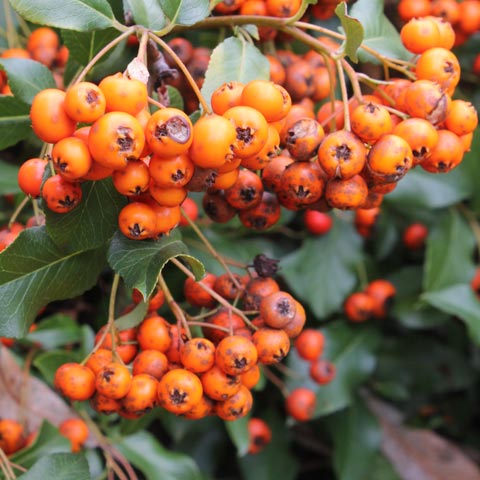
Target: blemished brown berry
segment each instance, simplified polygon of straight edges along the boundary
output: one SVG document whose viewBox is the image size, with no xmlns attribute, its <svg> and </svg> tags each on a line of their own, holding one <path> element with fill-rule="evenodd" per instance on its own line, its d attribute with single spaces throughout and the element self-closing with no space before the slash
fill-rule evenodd
<svg viewBox="0 0 480 480">
<path fill-rule="evenodd" d="M 295 300 L 296 310 L 295 315 L 282 329 L 287 335 L 291 339 L 295 339 L 302 331 L 305 325 L 306 321 L 306 313 L 304 308 L 302 304 Z"/>
<path fill-rule="evenodd" d="M 362 322 L 366 321 L 372 317 L 374 310 L 375 306 L 375 302 L 373 298 L 368 294 L 364 292 L 355 292 L 348 296 L 344 303 L 344 311 L 347 318 L 353 322 Z"/>
<path fill-rule="evenodd" d="M 90 404 L 95 411 L 102 414 L 109 415 L 119 412 L 122 406 L 120 400 L 118 400 L 96 393 L 90 399 Z"/>
<path fill-rule="evenodd" d="M 146 412 L 154 407 L 156 402 L 158 381 L 151 375 L 144 373 L 133 375 L 130 388 L 125 396 L 121 400 L 123 408 L 128 412 L 137 414 L 141 414 Z"/>
<path fill-rule="evenodd" d="M 233 300 L 236 298 L 240 298 L 243 293 L 244 287 L 244 281 L 241 276 L 235 273 L 231 274 L 224 273 L 217 276 L 214 283 L 213 289 L 220 295 L 224 298 L 229 300 Z"/>
<path fill-rule="evenodd" d="M 260 315 L 267 326 L 274 328 L 281 328 L 294 318 L 296 311 L 296 301 L 290 294 L 284 291 L 279 291 L 271 294 L 261 300 L 260 305 Z"/>
<path fill-rule="evenodd" d="M 295 340 L 294 345 L 296 349 L 299 356 L 305 360 L 310 361 L 315 360 L 321 356 L 323 352 L 325 344 L 325 337 L 323 333 L 317 330 L 309 328 L 304 330 L 300 334 Z"/>
<path fill-rule="evenodd" d="M 226 223 L 236 216 L 238 210 L 229 204 L 227 201 L 223 190 L 211 190 L 206 192 L 202 199 L 202 205 L 205 212 L 211 220 L 217 223 Z"/>
<path fill-rule="evenodd" d="M 162 377 L 158 383 L 158 402 L 160 406 L 175 414 L 181 414 L 187 412 L 200 402 L 203 395 L 203 388 L 200 379 L 193 373 L 184 369 L 178 368 L 168 372 Z"/>
<path fill-rule="evenodd" d="M 356 209 L 362 207 L 366 200 L 368 195 L 368 188 L 364 179 L 360 175 L 356 175 L 347 179 L 342 179 L 332 178 L 326 183 L 325 192 L 325 198 L 328 204 L 331 208 L 344 209 Z"/>
<path fill-rule="evenodd" d="M 258 231 L 261 231 L 269 229 L 279 221 L 281 214 L 281 208 L 276 195 L 263 191 L 260 202 L 256 205 L 249 208 L 240 210 L 238 216 L 242 224 L 247 228 Z"/>
<path fill-rule="evenodd" d="M 221 368 L 215 365 L 212 368 L 203 373 L 200 377 L 204 392 L 209 397 L 214 400 L 223 401 L 235 394 L 240 388 L 242 384 L 239 376 L 226 374 Z"/>
<path fill-rule="evenodd" d="M 70 399 L 81 401 L 89 399 L 95 393 L 95 375 L 89 368 L 78 363 L 72 362 L 61 365 L 56 371 L 54 378 L 54 386 L 61 394 Z"/>
<path fill-rule="evenodd" d="M 234 332 L 237 330 L 245 327 L 245 323 L 241 317 L 231 311 L 224 308 L 222 308 L 207 318 L 207 326 L 203 326 L 202 329 L 204 336 L 210 340 L 216 345 L 229 334 L 225 331 L 215 327 L 222 327 Z"/>
<path fill-rule="evenodd" d="M 257 363 L 258 354 L 255 346 L 251 340 L 242 336 L 234 335 L 229 335 L 220 341 L 217 346 L 215 353 L 215 362 L 226 374 L 233 375 L 239 375 L 247 371 Z"/>
<path fill-rule="evenodd" d="M 311 363 L 309 371 L 310 376 L 315 382 L 321 385 L 325 385 L 331 382 L 335 378 L 336 374 L 336 368 L 334 364 L 327 359 L 319 358 Z"/>
<path fill-rule="evenodd" d="M 150 375 L 158 380 L 169 370 L 168 359 L 165 354 L 157 350 L 151 349 L 146 349 L 138 353 L 133 362 L 132 375 L 145 374 Z"/>
<path fill-rule="evenodd" d="M 270 277 L 254 277 L 247 283 L 243 300 L 244 308 L 251 311 L 258 310 L 262 299 L 275 292 L 280 291 L 280 287 L 277 281 Z"/>
<path fill-rule="evenodd" d="M 291 391 L 286 400 L 286 410 L 288 415 L 298 421 L 308 421 L 313 417 L 316 406 L 316 395 L 311 389 L 304 387 L 300 387 Z"/>
<path fill-rule="evenodd" d="M 218 402 L 215 406 L 215 412 L 222 420 L 233 421 L 246 416 L 251 410 L 253 403 L 253 397 L 251 391 L 241 384 L 239 390 L 234 395 L 223 401 Z"/>
<path fill-rule="evenodd" d="M 96 389 L 98 393 L 117 400 L 123 398 L 129 391 L 132 381 L 132 377 L 128 368 L 122 364 L 111 362 L 103 367 L 96 375 Z"/>
<path fill-rule="evenodd" d="M 298 161 L 307 161 L 314 156 L 325 134 L 323 128 L 317 120 L 309 118 L 302 118 L 297 121 L 287 130 L 285 139 L 286 147 L 290 154 Z"/>
</svg>

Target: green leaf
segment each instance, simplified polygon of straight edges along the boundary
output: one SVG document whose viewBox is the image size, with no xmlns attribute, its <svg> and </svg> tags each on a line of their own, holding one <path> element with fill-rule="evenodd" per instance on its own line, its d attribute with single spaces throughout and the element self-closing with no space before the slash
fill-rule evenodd
<svg viewBox="0 0 480 480">
<path fill-rule="evenodd" d="M 88 64 L 99 51 L 118 36 L 119 32 L 112 28 L 102 30 L 98 30 L 90 32 L 78 32 L 71 30 L 62 30 L 61 34 L 63 42 L 69 48 L 69 62 L 72 59 L 76 60 L 79 64 L 84 66 Z M 102 58 L 99 63 L 107 59 L 114 49 L 105 54 Z"/>
<path fill-rule="evenodd" d="M 60 6 L 57 0 L 10 0 L 10 4 L 18 13 L 24 19 L 33 23 L 55 27 L 81 31 L 89 31 L 111 27 L 116 23 L 112 10 L 107 0 L 64 0 Z"/>
<path fill-rule="evenodd" d="M 362 241 L 351 224 L 336 218 L 333 226 L 327 235 L 320 237 L 310 237 L 305 240 L 300 248 L 285 257 L 282 261 L 282 274 L 289 287 L 298 298 L 308 304 L 316 316 L 322 318 L 334 312 L 342 305 L 345 298 L 352 290 L 357 283 L 356 266 L 362 259 Z"/>
<path fill-rule="evenodd" d="M 84 455 L 68 453 L 56 453 L 39 459 L 31 468 L 28 472 L 17 478 L 20 480 L 37 480 L 41 478 L 47 479 L 49 478 L 57 480 L 91 480 L 88 463 Z"/>
<path fill-rule="evenodd" d="M 325 342 L 326 348 L 323 356 L 334 363 L 336 368 L 336 376 L 330 384 L 320 386 L 309 378 L 309 363 L 300 358 L 294 349 L 288 356 L 288 366 L 299 374 L 297 379 L 290 378 L 287 384 L 289 389 L 306 385 L 317 393 L 316 417 L 330 414 L 346 407 L 351 404 L 358 387 L 370 377 L 376 365 L 376 357 L 375 353 L 380 343 L 380 337 L 377 330 L 367 325 L 349 326 L 343 320 L 331 324 L 326 328 L 322 330 L 325 335 Z"/>
<path fill-rule="evenodd" d="M 6 162 L 0 160 L 0 195 L 20 193 L 20 189 L 18 185 L 17 177 L 18 173 L 18 167 Z M 3 139 L 3 134 L 0 126 L 0 149 L 5 148 L 1 143 Z M 3 102 L 1 101 L 3 100 L 0 96 L 0 111 Z M 29 126 L 27 130 L 30 130 Z M 1 126 L 1 119 L 0 124 Z"/>
<path fill-rule="evenodd" d="M 389 461 L 386 457 L 379 453 L 378 452 L 373 459 L 370 466 L 370 471 L 358 480 L 401 480 L 400 478 Z"/>
<path fill-rule="evenodd" d="M 161 3 L 157 0 L 125 0 L 126 10 L 131 11 L 135 24 L 143 26 L 152 30 L 160 30 L 166 26 L 166 17 L 162 9 Z"/>
<path fill-rule="evenodd" d="M 184 101 L 182 96 L 179 90 L 171 85 L 167 85 L 167 90 L 169 101 L 170 101 L 169 106 L 173 108 L 177 108 L 181 110 L 185 109 L 184 108 Z"/>
<path fill-rule="evenodd" d="M 60 247 L 69 251 L 93 249 L 105 244 L 111 239 L 118 228 L 118 215 L 121 209 L 126 203 L 125 198 L 114 188 L 111 178 L 100 181 L 82 183 L 82 200 L 76 208 L 66 214 L 59 214 L 45 208 L 47 228 L 48 233 L 53 241 Z"/>
<path fill-rule="evenodd" d="M 346 37 L 340 49 L 345 53 L 346 56 L 350 57 L 353 62 L 357 63 L 358 59 L 357 52 L 363 40 L 364 34 L 364 30 L 362 25 L 358 20 L 347 15 L 347 4 L 343 2 L 336 7 L 335 12 L 339 18 Z"/>
<path fill-rule="evenodd" d="M 249 433 L 247 428 L 249 417 L 244 417 L 234 421 L 230 421 L 224 422 L 227 431 L 231 440 L 236 447 L 238 456 L 241 457 L 247 454 L 248 452 L 250 442 Z"/>
<path fill-rule="evenodd" d="M 197 279 L 201 279 L 205 272 L 203 265 L 196 259 L 188 255 L 188 249 L 181 239 L 180 234 L 176 228 L 169 235 L 157 240 L 149 240 L 139 241 L 131 240 L 118 232 L 112 240 L 108 254 L 108 262 L 115 272 L 120 274 L 128 287 L 138 289 L 146 299 L 150 296 L 157 283 L 158 276 L 169 259 L 179 256 L 189 264 Z"/>
<path fill-rule="evenodd" d="M 195 462 L 188 456 L 180 453 L 172 452 L 164 448 L 153 435 L 144 431 L 123 438 L 115 445 L 125 457 L 149 479 L 162 480 L 201 480 L 202 476 Z"/>
<path fill-rule="evenodd" d="M 347 410 L 343 410 L 326 419 L 326 424 L 333 438 L 334 447 L 333 452 L 333 464 L 338 480 L 357 480 L 371 471 L 371 464 L 379 449 L 381 437 L 381 431 L 377 420 L 361 399 L 357 398 Z"/>
<path fill-rule="evenodd" d="M 356 18 L 362 24 L 364 31 L 364 39 L 362 43 L 375 50 L 379 53 L 385 56 L 405 60 L 411 60 L 412 54 L 406 50 L 401 41 L 399 33 L 393 25 L 384 14 L 384 4 L 383 0 L 358 0 L 352 7 L 350 11 L 350 16 Z M 365 62 L 372 62 L 378 64 L 381 62 L 363 49 L 359 49 L 358 54 L 360 61 Z"/>
<path fill-rule="evenodd" d="M 72 317 L 61 313 L 58 313 L 42 320 L 36 324 L 37 328 L 32 332 L 29 333 L 26 338 L 29 341 L 39 343 L 43 349 L 48 350 L 62 346 L 75 343 L 79 340 L 81 333 L 80 327 Z"/>
<path fill-rule="evenodd" d="M 429 291 L 440 290 L 458 283 L 467 283 L 473 278 L 475 267 L 473 260 L 473 250 L 475 246 L 475 238 L 467 222 L 455 211 L 450 211 L 441 216 L 434 228 L 430 231 L 427 239 L 426 254 L 424 269 L 424 290 Z"/>
<path fill-rule="evenodd" d="M 115 320 L 115 324 L 118 329 L 122 330 L 135 327 L 141 323 L 145 317 L 148 310 L 148 303 L 141 301 L 136 305 L 134 309 L 126 314 L 119 317 Z"/>
<path fill-rule="evenodd" d="M 210 12 L 209 0 L 163 0 L 161 4 L 163 11 L 169 20 L 171 24 L 178 25 L 192 25 L 202 20 L 208 16 Z"/>
<path fill-rule="evenodd" d="M 30 106 L 14 97 L 8 96 L 0 96 L 0 149 L 3 150 L 10 146 L 14 145 L 20 141 L 25 139 L 32 132 L 31 121 L 29 116 Z M 5 165 L 3 162 L 1 166 Z"/>
<path fill-rule="evenodd" d="M 79 360 L 78 356 L 71 351 L 63 350 L 53 350 L 41 353 L 35 356 L 33 363 L 34 367 L 38 369 L 42 375 L 42 379 L 46 381 L 53 386 L 55 373 L 60 366 L 66 363 L 77 361 Z"/>
<path fill-rule="evenodd" d="M 455 284 L 439 290 L 427 292 L 422 295 L 421 299 L 442 311 L 460 318 L 466 323 L 471 340 L 477 344 L 480 344 L 480 302 L 469 284 Z"/>
<path fill-rule="evenodd" d="M 435 175 L 428 172 L 420 168 L 416 168 L 408 173 L 397 185 L 394 191 L 385 196 L 385 201 L 387 205 L 392 205 L 397 209 L 409 212 L 416 208 L 435 209 L 447 207 L 455 204 L 469 197 L 472 191 L 472 183 L 471 178 L 463 173 L 459 167 L 447 173 Z"/>
<path fill-rule="evenodd" d="M 212 52 L 209 65 L 205 76 L 205 80 L 201 90 L 208 104 L 210 104 L 211 94 L 224 83 L 234 80 L 245 83 L 255 79 L 263 79 L 268 80 L 270 73 L 268 60 L 256 47 L 246 42 L 234 37 L 229 37 L 217 46 Z"/>
<path fill-rule="evenodd" d="M 60 434 L 57 428 L 45 420 L 41 426 L 38 434 L 33 444 L 26 448 L 12 455 L 11 460 L 13 462 L 19 464 L 28 469 L 40 459 L 49 455 L 62 452 L 69 454 L 71 450 L 71 445 L 69 440 Z M 53 476 L 47 476 L 46 478 L 57 478 Z"/>
<path fill-rule="evenodd" d="M 105 264 L 105 248 L 93 250 L 80 250 L 68 253 L 62 251 L 51 241 L 44 226 L 30 228 L 21 232 L 15 241 L 0 254 L 0 298 L 2 298 L 2 307 L 0 311 L 0 336 L 17 337 L 25 335 L 29 327 L 41 308 L 52 301 L 70 298 L 79 295 L 94 285 Z"/>
<path fill-rule="evenodd" d="M 15 98 L 25 103 L 30 105 L 35 95 L 40 91 L 49 88 L 56 88 L 56 84 L 50 70 L 42 64 L 34 60 L 15 58 L 7 58 L 5 59 L 0 59 L 0 63 L 7 74 L 9 85 Z"/>
</svg>

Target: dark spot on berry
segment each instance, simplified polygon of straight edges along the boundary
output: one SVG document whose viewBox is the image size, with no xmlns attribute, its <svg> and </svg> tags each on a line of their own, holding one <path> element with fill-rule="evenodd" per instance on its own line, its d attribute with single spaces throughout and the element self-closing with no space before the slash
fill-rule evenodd
<svg viewBox="0 0 480 480">
<path fill-rule="evenodd" d="M 170 393 L 170 398 L 173 404 L 175 405 L 179 405 L 185 403 L 185 400 L 187 396 L 187 392 L 182 392 L 177 389 L 174 389 L 172 393 Z"/>
<path fill-rule="evenodd" d="M 237 140 L 247 145 L 251 143 L 253 139 L 254 138 L 252 133 L 250 127 L 242 128 L 237 126 L 236 131 L 237 135 L 236 136 Z"/>
<path fill-rule="evenodd" d="M 154 137 L 161 141 L 162 141 L 162 137 L 167 137 L 171 139 L 177 143 L 182 144 L 186 143 L 190 138 L 191 134 L 191 130 L 189 125 L 183 117 L 177 116 L 173 116 L 161 125 L 157 125 L 154 132 Z"/>
</svg>

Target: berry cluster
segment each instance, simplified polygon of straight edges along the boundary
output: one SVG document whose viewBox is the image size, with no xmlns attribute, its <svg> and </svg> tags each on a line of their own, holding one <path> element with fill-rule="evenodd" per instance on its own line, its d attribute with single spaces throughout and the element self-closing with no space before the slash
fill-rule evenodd
<svg viewBox="0 0 480 480">
<path fill-rule="evenodd" d="M 88 400 L 97 412 L 106 414 L 117 413 L 126 418 L 137 418 L 156 406 L 190 419 L 197 419 L 214 414 L 225 420 L 233 420 L 243 417 L 251 410 L 253 402 L 251 390 L 259 381 L 262 368 L 281 362 L 291 348 L 291 340 L 297 338 L 302 331 L 306 318 L 303 306 L 288 293 L 281 290 L 279 284 L 270 276 L 241 277 L 237 274 L 216 275 L 209 273 L 199 282 L 187 276 L 183 290 L 185 300 L 193 313 L 181 312 L 185 321 L 171 324 L 157 312 L 168 298 L 162 289 L 158 289 L 149 300 L 147 315 L 138 326 L 118 331 L 113 327 L 102 327 L 96 336 L 94 350 L 84 363 L 67 363 L 58 368 L 55 374 L 54 384 L 63 395 L 72 400 Z M 193 336 L 189 329 L 194 326 L 201 326 L 201 335 Z M 141 300 L 141 294 L 134 289 L 132 296 L 133 303 Z M 228 305 L 240 300 L 244 310 Z"/>
</svg>

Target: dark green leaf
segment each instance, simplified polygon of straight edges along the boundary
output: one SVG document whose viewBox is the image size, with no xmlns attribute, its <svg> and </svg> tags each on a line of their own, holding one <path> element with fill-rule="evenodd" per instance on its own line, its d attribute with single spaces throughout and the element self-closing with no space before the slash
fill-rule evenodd
<svg viewBox="0 0 480 480">
<path fill-rule="evenodd" d="M 238 456 L 241 457 L 247 454 L 249 447 L 250 442 L 249 433 L 247 428 L 249 417 L 244 417 L 240 419 L 235 421 L 229 421 L 225 422 L 225 426 L 231 440 L 236 447 Z"/>
<path fill-rule="evenodd" d="M 358 59 L 357 52 L 363 40 L 364 34 L 364 30 L 362 25 L 358 20 L 347 15 L 347 8 L 346 3 L 342 2 L 336 7 L 335 12 L 339 18 L 346 37 L 341 47 L 342 50 L 353 62 L 357 63 Z"/>
<path fill-rule="evenodd" d="M 162 8 L 161 3 L 157 0 L 125 0 L 126 5 L 126 9 L 132 13 L 133 19 L 135 24 L 144 26 L 152 30 L 160 30 L 166 26 L 166 18 Z"/>
<path fill-rule="evenodd" d="M 36 462 L 43 457 L 56 453 L 70 453 L 71 449 L 70 441 L 59 433 L 58 429 L 48 422 L 44 421 L 41 426 L 38 434 L 33 444 L 26 448 L 12 455 L 11 460 L 13 462 L 19 464 L 28 469 Z M 47 478 L 56 478 L 54 477 L 44 477 Z"/>
<path fill-rule="evenodd" d="M 71 30 L 62 30 L 61 34 L 63 41 L 69 50 L 69 60 L 74 59 L 80 65 L 86 66 L 100 50 L 119 35 L 118 31 L 112 28 L 102 30 L 98 30 L 90 32 L 78 32 Z M 101 61 L 107 59 L 112 50 L 110 52 L 102 57 Z"/>
<path fill-rule="evenodd" d="M 17 179 L 18 171 L 18 167 L 0 160 L 0 195 L 10 194 L 14 194 L 20 192 Z M 3 135 L 1 128 L 0 129 L 0 148 L 7 148 L 4 146 L 2 146 L 1 142 L 3 139 L 2 135 Z M 3 102 L 0 96 L 0 111 Z M 28 131 L 30 128 L 28 125 Z M 1 126 L 1 119 L 0 124 Z"/>
<path fill-rule="evenodd" d="M 371 471 L 371 463 L 378 451 L 380 445 L 381 433 L 377 419 L 370 411 L 362 400 L 358 398 L 347 410 L 343 410 L 326 419 L 327 426 L 332 435 L 334 444 L 333 455 L 333 462 L 338 480 L 357 480 Z"/>
<path fill-rule="evenodd" d="M 473 260 L 473 250 L 475 246 L 475 238 L 467 222 L 455 211 L 449 211 L 440 218 L 435 226 L 429 233 L 426 250 L 424 282 L 424 290 L 429 291 L 440 290 L 458 283 L 467 283 L 473 278 L 475 267 Z"/>
<path fill-rule="evenodd" d="M 352 290 L 357 283 L 356 266 L 362 259 L 362 241 L 351 224 L 336 218 L 331 230 L 325 236 L 306 239 L 301 247 L 282 259 L 282 274 L 291 289 L 297 297 L 307 303 L 317 317 L 323 318 L 337 310 L 342 304 L 345 298 Z"/>
<path fill-rule="evenodd" d="M 209 15 L 209 0 L 164 0 L 161 5 L 164 12 L 171 24 L 178 25 L 191 25 L 204 19 Z"/>
<path fill-rule="evenodd" d="M 428 303 L 442 311 L 460 318 L 466 323 L 471 340 L 477 344 L 480 344 L 480 302 L 469 284 L 455 284 L 439 290 L 424 293 L 421 298 Z"/>
<path fill-rule="evenodd" d="M 169 259 L 179 256 L 189 264 L 198 280 L 204 276 L 204 267 L 199 261 L 189 255 L 187 247 L 181 240 L 180 234 L 177 229 L 159 240 L 151 240 L 139 241 L 131 240 L 118 232 L 112 240 L 108 254 L 108 262 L 115 271 L 120 274 L 128 287 L 138 289 L 146 299 L 150 296 L 157 283 L 158 276 Z"/>
<path fill-rule="evenodd" d="M 66 480 L 91 480 L 88 463 L 83 454 L 61 453 L 56 453 L 41 458 L 31 467 L 29 471 L 19 477 L 19 480 L 37 480 L 41 478 L 45 479 Z"/>
<path fill-rule="evenodd" d="M 246 42 L 234 37 L 229 37 L 221 43 L 213 50 L 208 68 L 205 76 L 205 80 L 201 91 L 208 104 L 210 104 L 211 95 L 216 89 L 224 83 L 235 80 L 245 83 L 255 79 L 263 79 L 268 80 L 270 73 L 268 60 L 256 47 Z"/>
<path fill-rule="evenodd" d="M 307 385 L 317 392 L 317 403 L 315 416 L 323 416 L 337 411 L 350 405 L 358 387 L 370 377 L 376 365 L 376 359 L 375 352 L 381 342 L 378 331 L 368 325 L 350 326 L 339 320 L 324 329 L 326 350 L 323 356 L 334 363 L 336 367 L 336 376 L 330 384 L 320 386 L 311 380 L 309 376 L 309 363 L 302 359 L 293 350 L 288 357 L 288 364 L 298 375 L 298 379 L 290 378 L 287 386 L 291 388 Z"/>
<path fill-rule="evenodd" d="M 126 314 L 119 317 L 115 320 L 115 324 L 118 329 L 121 330 L 132 328 L 140 324 L 145 317 L 148 310 L 148 303 L 141 301 L 136 305 L 134 309 Z"/>
<path fill-rule="evenodd" d="M 379 453 L 373 459 L 370 466 L 370 471 L 365 475 L 358 480 L 401 480 L 400 478 L 393 468 L 390 462 L 383 455 Z"/>
<path fill-rule="evenodd" d="M 61 5 L 55 0 L 10 0 L 10 3 L 13 7 L 24 19 L 33 23 L 74 30 L 83 31 L 89 31 L 111 27 L 115 24 L 112 10 L 109 4 L 106 0 L 64 0 Z"/>
<path fill-rule="evenodd" d="M 25 139 L 32 132 L 29 114 L 30 108 L 27 104 L 10 96 L 0 96 L 0 149 L 4 149 L 15 144 L 20 141 Z"/>
<path fill-rule="evenodd" d="M 455 204 L 464 199 L 468 198 L 472 191 L 472 180 L 458 168 L 444 174 L 435 175 L 425 171 L 420 168 L 416 168 L 408 173 L 397 185 L 394 191 L 385 196 L 385 203 L 393 206 L 397 209 L 410 212 L 415 208 L 435 209 L 442 208 Z"/>
<path fill-rule="evenodd" d="M 52 241 L 46 231 L 45 227 L 35 227 L 22 231 L 14 242 L 0 254 L 0 298 L 2 298 L 2 307 L 0 311 L 0 336 L 17 337 L 25 335 L 31 323 L 38 314 L 39 310 L 51 301 L 71 298 L 82 293 L 93 285 L 105 264 L 105 249 L 87 250 L 81 250 L 69 253 L 62 252 Z"/>
<path fill-rule="evenodd" d="M 384 14 L 384 4 L 383 0 L 358 0 L 352 7 L 350 11 L 350 16 L 359 20 L 363 27 L 364 31 L 364 37 L 363 44 L 371 48 L 384 56 L 407 60 L 412 59 L 412 54 L 405 49 L 400 39 L 400 35 L 393 25 Z M 363 49 L 359 49 L 358 56 L 361 61 L 366 62 L 380 63 L 380 61 Z"/>
<path fill-rule="evenodd" d="M 465 180 L 469 182 L 469 187 L 466 191 L 470 194 L 472 207 L 478 215 L 480 212 L 480 189 L 478 189 L 477 179 L 480 178 L 480 163 L 478 160 L 478 153 L 480 150 L 480 129 L 478 128 L 475 130 L 470 151 L 466 153 L 462 162 L 453 172 L 458 172 L 462 174 Z M 476 93 L 480 93 L 479 88 Z M 478 102 L 477 104 L 477 111 L 478 109 Z"/>
<path fill-rule="evenodd" d="M 56 84 L 49 69 L 37 61 L 27 59 L 15 58 L 0 59 L 0 63 L 7 73 L 8 83 L 15 98 L 25 103 L 30 105 L 35 95 L 40 91 L 49 88 L 56 88 Z"/>
<path fill-rule="evenodd" d="M 72 351 L 60 350 L 52 350 L 38 354 L 33 361 L 33 365 L 40 371 L 43 380 L 47 381 L 51 385 L 53 385 L 54 377 L 56 371 L 62 364 L 80 360 Z"/>
<path fill-rule="evenodd" d="M 134 466 L 143 472 L 147 479 L 164 480 L 201 480 L 202 476 L 197 466 L 191 458 L 186 455 L 170 451 L 164 448 L 153 435 L 144 431 L 123 438 L 115 445 Z"/>
<path fill-rule="evenodd" d="M 60 247 L 75 251 L 92 249 L 103 245 L 111 239 L 118 228 L 118 214 L 126 202 L 125 198 L 114 188 L 111 178 L 100 181 L 82 183 L 82 190 L 83 194 L 81 203 L 70 212 L 66 214 L 55 213 L 46 208 L 47 230 L 53 241 Z"/>
<path fill-rule="evenodd" d="M 36 324 L 37 328 L 32 332 L 28 334 L 26 338 L 28 341 L 35 342 L 41 345 L 42 348 L 48 350 L 61 346 L 78 342 L 81 333 L 80 331 L 80 327 L 71 316 L 60 313 L 58 313 L 42 320 Z"/>
</svg>

